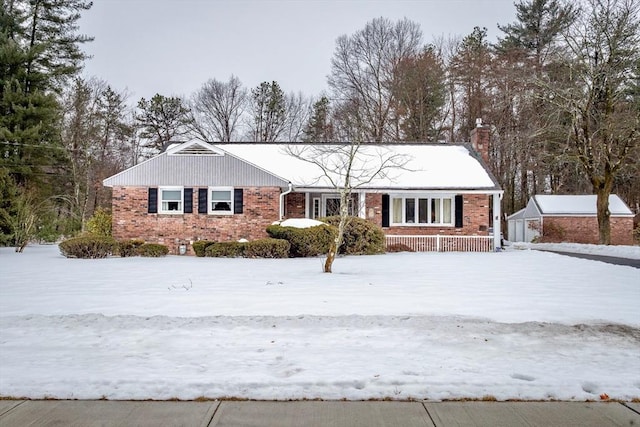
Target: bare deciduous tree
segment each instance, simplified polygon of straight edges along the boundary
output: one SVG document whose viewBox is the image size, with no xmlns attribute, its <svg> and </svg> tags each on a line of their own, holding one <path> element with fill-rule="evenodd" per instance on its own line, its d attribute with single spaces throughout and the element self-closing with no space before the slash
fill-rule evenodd
<svg viewBox="0 0 640 427">
<path fill-rule="evenodd" d="M 237 127 L 247 102 L 247 92 L 238 78 L 232 75 L 227 82 L 210 79 L 193 96 L 191 102 L 191 111 L 193 115 L 192 127 L 197 136 L 206 141 L 232 142 L 237 134 Z"/>
<path fill-rule="evenodd" d="M 63 93 L 61 100 L 63 111 L 61 122 L 61 141 L 68 160 L 68 175 L 67 192 L 55 195 L 55 199 L 64 201 L 69 210 L 65 212 L 79 222 L 82 231 L 87 219 L 98 206 L 107 204 L 109 195 L 102 185 L 102 179 L 125 168 L 134 164 L 133 143 L 133 119 L 131 111 L 126 102 L 127 94 L 115 91 L 104 81 L 94 78 L 86 80 L 78 78 L 74 82 L 73 86 Z"/>
<path fill-rule="evenodd" d="M 298 142 L 302 140 L 304 135 L 304 130 L 310 118 L 312 107 L 312 100 L 304 95 L 302 92 L 294 93 L 292 92 L 285 96 L 286 110 L 286 117 L 285 128 L 282 137 L 289 142 Z"/>
<path fill-rule="evenodd" d="M 385 18 L 378 18 L 366 24 L 365 28 L 350 36 L 344 35 L 337 39 L 335 52 L 331 61 L 331 72 L 328 82 L 337 100 L 350 102 L 359 109 L 357 113 L 366 129 L 366 139 L 375 142 L 382 142 L 389 139 L 389 117 L 392 109 L 393 93 L 396 83 L 395 71 L 401 60 L 415 55 L 421 47 L 422 33 L 418 24 L 405 18 L 394 23 Z"/>
<path fill-rule="evenodd" d="M 405 167 L 408 160 L 405 156 L 394 152 L 385 147 L 355 143 L 347 143 L 343 144 L 311 144 L 289 145 L 287 149 L 287 153 L 318 168 L 318 181 L 325 183 L 336 190 L 340 198 L 338 231 L 329 249 L 324 265 L 324 273 L 331 273 L 333 263 L 340 247 L 343 243 L 344 231 L 349 219 L 349 204 L 353 190 L 363 187 L 377 179 L 393 179 L 394 172 Z"/>
</svg>

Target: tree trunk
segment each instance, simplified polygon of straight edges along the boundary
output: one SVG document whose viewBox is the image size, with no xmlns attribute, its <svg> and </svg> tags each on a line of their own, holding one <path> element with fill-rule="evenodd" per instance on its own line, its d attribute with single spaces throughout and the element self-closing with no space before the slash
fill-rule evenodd
<svg viewBox="0 0 640 427">
<path fill-rule="evenodd" d="M 336 244 L 337 246 L 337 236 L 336 238 L 332 243 L 330 246 L 324 266 L 324 272 L 327 273 L 332 273 L 332 265 L 335 259 L 335 258 L 337 251 Z"/>
<path fill-rule="evenodd" d="M 611 245 L 611 239 L 610 217 L 609 202 L 609 197 L 611 193 L 613 185 L 613 177 L 606 169 L 604 178 L 592 178 L 593 189 L 597 196 L 597 218 L 598 222 L 599 244 L 606 245 Z"/>
<path fill-rule="evenodd" d="M 332 265 L 343 241 L 344 232 L 345 226 L 348 220 L 349 211 L 348 207 L 348 203 L 351 192 L 347 189 L 342 188 L 340 192 L 340 219 L 337 234 L 332 243 L 329 249 L 324 267 L 324 273 L 332 273 Z"/>
</svg>

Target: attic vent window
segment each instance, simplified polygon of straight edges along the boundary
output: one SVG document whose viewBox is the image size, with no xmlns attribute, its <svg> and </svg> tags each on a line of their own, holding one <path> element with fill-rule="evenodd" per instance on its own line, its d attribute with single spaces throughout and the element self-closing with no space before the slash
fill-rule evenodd
<svg viewBox="0 0 640 427">
<path fill-rule="evenodd" d="M 221 154 L 215 151 L 214 151 L 209 148 L 196 144 L 183 148 L 170 154 L 175 155 L 188 155 L 209 156 L 218 156 Z"/>
</svg>

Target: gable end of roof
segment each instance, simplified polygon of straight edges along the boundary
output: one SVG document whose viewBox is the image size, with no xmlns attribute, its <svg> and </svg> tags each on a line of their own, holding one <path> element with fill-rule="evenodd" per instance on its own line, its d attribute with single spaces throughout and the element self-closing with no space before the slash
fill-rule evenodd
<svg viewBox="0 0 640 427">
<path fill-rule="evenodd" d="M 167 156 L 197 155 L 204 156 L 222 156 L 226 153 L 215 146 L 200 140 L 195 139 L 175 146 L 173 146 L 166 150 Z"/>
</svg>

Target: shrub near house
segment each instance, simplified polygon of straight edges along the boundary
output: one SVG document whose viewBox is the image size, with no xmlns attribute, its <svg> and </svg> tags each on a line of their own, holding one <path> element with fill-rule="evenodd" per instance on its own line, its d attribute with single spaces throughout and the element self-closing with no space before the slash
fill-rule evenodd
<svg viewBox="0 0 640 427">
<path fill-rule="evenodd" d="M 272 225 L 267 228 L 267 233 L 273 238 L 287 240 L 290 244 L 290 257 L 311 257 L 326 254 L 337 230 L 335 227 L 324 224 L 314 226 L 305 228 L 299 228 L 290 226 Z"/>
<path fill-rule="evenodd" d="M 343 243 L 339 252 L 349 255 L 369 255 L 385 253 L 385 238 L 383 230 L 375 224 L 369 221 L 356 217 L 350 217 L 344 230 Z M 332 216 L 323 220 L 332 226 L 337 226 L 340 220 L 340 216 Z"/>
<path fill-rule="evenodd" d="M 287 220 L 279 224 L 270 225 L 267 229 L 268 234 L 275 238 L 287 240 L 291 245 L 290 253 L 292 257 L 311 257 L 326 254 L 337 232 L 337 225 L 340 219 L 337 215 L 317 221 L 303 219 L 297 220 Z M 350 255 L 368 255 L 385 253 L 385 238 L 382 229 L 374 223 L 358 217 L 349 217 L 344 232 L 342 245 L 339 253 Z M 302 226 L 296 225 L 296 221 L 300 221 Z"/>
</svg>

